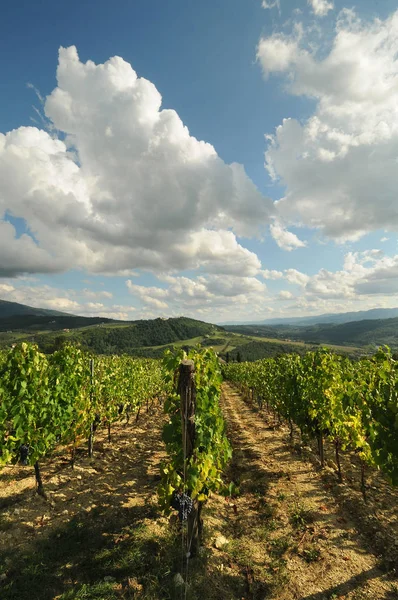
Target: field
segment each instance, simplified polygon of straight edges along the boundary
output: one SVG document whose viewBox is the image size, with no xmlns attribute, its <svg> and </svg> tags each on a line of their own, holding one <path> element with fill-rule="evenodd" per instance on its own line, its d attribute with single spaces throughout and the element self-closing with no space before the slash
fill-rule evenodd
<svg viewBox="0 0 398 600">
<path fill-rule="evenodd" d="M 107 442 L 104 430 L 98 436 L 93 460 L 88 458 L 83 448 L 78 452 L 75 469 L 71 469 L 68 456 L 62 448 L 42 465 L 44 482 L 49 494 L 48 502 L 35 493 L 31 468 L 5 467 L 0 476 L 1 535 L 0 540 L 0 580 L 2 600 L 114 600 L 122 598 L 167 599 L 186 597 L 192 599 L 261 600 L 274 597 L 283 600 L 392 600 L 398 598 L 394 542 L 398 537 L 397 519 L 398 493 L 376 472 L 370 472 L 368 505 L 364 504 L 359 489 L 350 481 L 358 466 L 347 454 L 344 483 L 338 485 L 333 463 L 323 472 L 307 446 L 290 444 L 287 428 L 278 425 L 273 416 L 252 406 L 230 384 L 224 384 L 221 403 L 234 453 L 225 475 L 239 484 L 239 495 L 229 499 L 213 494 L 204 510 L 204 546 L 199 556 L 190 562 L 187 589 L 179 587 L 181 568 L 181 545 L 174 520 L 163 517 L 156 502 L 160 463 L 166 456 L 161 438 L 161 428 L 165 418 L 162 408 L 156 400 L 136 423 L 114 425 L 112 445 Z M 331 449 L 326 448 L 326 456 L 333 457 Z"/>
</svg>

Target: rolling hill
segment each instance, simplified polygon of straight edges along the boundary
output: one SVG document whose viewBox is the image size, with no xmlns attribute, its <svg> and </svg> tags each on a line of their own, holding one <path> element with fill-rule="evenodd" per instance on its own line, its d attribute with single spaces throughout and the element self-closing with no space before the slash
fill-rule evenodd
<svg viewBox="0 0 398 600">
<path fill-rule="evenodd" d="M 0 319 L 9 317 L 18 316 L 40 316 L 44 317 L 49 316 L 71 316 L 65 313 L 58 311 L 46 309 L 39 308 L 35 308 L 30 306 L 18 303 L 4 300 L 0 300 Z"/>
<path fill-rule="evenodd" d="M 288 325 L 303 326 L 308 326 L 322 323 L 341 324 L 356 321 L 369 320 L 386 319 L 398 317 L 398 308 L 376 308 L 371 310 L 340 313 L 328 313 L 319 315 L 299 317 L 273 318 L 264 320 L 260 322 L 250 322 L 244 323 L 240 322 L 228 323 L 221 323 L 222 326 L 227 326 L 237 325 L 241 326 L 250 325 L 290 326 Z"/>
<path fill-rule="evenodd" d="M 320 324 L 307 326 L 289 325 L 259 325 L 225 326 L 226 330 L 236 333 L 263 338 L 276 338 L 282 342 L 287 340 L 304 342 L 310 344 L 331 344 L 357 346 L 369 346 L 373 348 L 385 344 L 390 346 L 394 349 L 398 347 L 398 316 L 397 318 L 354 321 L 342 324 Z"/>
</svg>

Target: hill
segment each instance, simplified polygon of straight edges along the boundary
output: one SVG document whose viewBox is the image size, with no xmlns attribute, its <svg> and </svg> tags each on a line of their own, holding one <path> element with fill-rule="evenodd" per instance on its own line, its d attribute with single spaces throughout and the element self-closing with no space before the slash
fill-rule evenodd
<svg viewBox="0 0 398 600">
<path fill-rule="evenodd" d="M 39 308 L 35 308 L 30 306 L 18 303 L 4 300 L 0 300 L 0 319 L 5 318 L 16 316 L 24 316 L 28 315 L 33 316 L 71 316 L 59 311 Z"/>
<path fill-rule="evenodd" d="M 88 318 L 75 316 L 59 317 L 50 320 L 46 317 L 39 317 L 24 315 L 20 317 L 11 317 L 7 319 L 0 319 L 0 331 L 4 332 L 0 337 L 0 344 L 7 345 L 13 342 L 24 340 L 33 341 L 38 344 L 41 350 L 45 352 L 52 352 L 66 341 L 79 343 L 85 348 L 99 354 L 117 354 L 124 353 L 142 356 L 155 356 L 163 354 L 164 346 L 184 341 L 197 343 L 207 336 L 223 333 L 223 329 L 217 326 L 185 317 L 171 318 L 167 319 L 141 320 L 128 322 L 118 321 L 112 321 L 100 318 Z M 9 329 L 12 320 L 14 324 L 14 330 Z M 161 350 L 156 351 L 158 346 L 162 346 Z"/>
<path fill-rule="evenodd" d="M 320 324 L 308 326 L 288 325 L 256 325 L 226 326 L 225 329 L 232 332 L 252 336 L 277 339 L 282 342 L 288 340 L 304 342 L 310 344 L 331 344 L 361 346 L 370 346 L 375 347 L 386 344 L 395 349 L 398 345 L 398 317 L 389 319 L 382 319 L 355 321 L 342 324 Z"/>
<path fill-rule="evenodd" d="M 260 322 L 236 323 L 221 324 L 224 326 L 237 325 L 241 326 L 250 325 L 268 325 L 272 326 L 279 325 L 287 325 L 306 326 L 323 323 L 340 324 L 356 321 L 369 320 L 385 319 L 398 317 L 398 308 L 377 308 L 364 311 L 360 311 L 341 313 L 328 313 L 319 315 L 299 317 L 276 318 L 268 319 Z"/>
</svg>

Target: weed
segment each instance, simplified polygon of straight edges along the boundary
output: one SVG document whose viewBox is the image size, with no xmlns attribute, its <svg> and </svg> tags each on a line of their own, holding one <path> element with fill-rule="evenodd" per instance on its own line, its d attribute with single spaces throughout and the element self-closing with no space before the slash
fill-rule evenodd
<svg viewBox="0 0 398 600">
<path fill-rule="evenodd" d="M 277 557 L 281 557 L 288 549 L 290 545 L 288 537 L 282 536 L 271 541 L 270 544 L 270 549 L 269 551 L 271 555 Z"/>
<path fill-rule="evenodd" d="M 321 554 L 319 549 L 314 546 L 313 546 L 303 549 L 302 556 L 307 563 L 309 563 L 314 562 L 319 560 Z"/>
<path fill-rule="evenodd" d="M 312 511 L 307 509 L 301 503 L 296 503 L 293 508 L 290 514 L 290 522 L 292 526 L 298 529 L 305 529 L 306 525 L 314 521 L 314 516 Z"/>
</svg>

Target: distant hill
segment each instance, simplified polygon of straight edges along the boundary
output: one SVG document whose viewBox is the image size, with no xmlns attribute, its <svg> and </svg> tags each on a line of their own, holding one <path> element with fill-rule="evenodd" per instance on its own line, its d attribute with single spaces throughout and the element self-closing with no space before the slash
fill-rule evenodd
<svg viewBox="0 0 398 600">
<path fill-rule="evenodd" d="M 359 311 L 343 313 L 333 313 L 314 316 L 279 319 L 270 319 L 262 321 L 263 324 L 284 324 L 307 325 L 322 323 L 327 323 L 340 324 L 357 321 L 368 320 L 386 319 L 398 317 L 398 308 L 377 308 L 364 311 Z"/>
<path fill-rule="evenodd" d="M 269 325 L 273 326 L 278 325 L 288 325 L 305 326 L 322 323 L 341 324 L 356 321 L 366 320 L 385 319 L 398 317 L 398 308 L 376 308 L 365 311 L 361 311 L 342 313 L 328 313 L 320 315 L 300 317 L 273 318 L 255 322 L 239 322 L 223 323 L 222 326 L 237 325 Z"/>
<path fill-rule="evenodd" d="M 61 312 L 53 310 L 38 308 L 31 307 L 23 304 L 2 300 L 0 300 L 0 319 L 8 317 L 28 315 L 33 316 L 71 316 L 66 313 Z"/>
<path fill-rule="evenodd" d="M 177 342 L 190 341 L 196 338 L 206 343 L 212 335 L 214 340 L 220 342 L 220 334 L 225 333 L 223 329 L 215 325 L 184 317 L 172 318 L 161 318 L 150 320 L 126 321 L 118 321 L 96 317 L 83 317 L 72 315 L 56 314 L 36 309 L 38 314 L 31 314 L 27 312 L 30 308 L 22 305 L 9 307 L 9 311 L 20 310 L 20 314 L 14 314 L 0 318 L 0 345 L 6 346 L 17 341 L 26 340 L 36 342 L 43 352 L 52 352 L 66 341 L 78 343 L 89 350 L 101 354 L 118 354 L 123 353 L 146 356 L 162 355 L 166 345 L 171 345 Z M 153 351 L 159 346 L 163 346 L 159 351 Z"/>
<path fill-rule="evenodd" d="M 0 318 L 0 331 L 23 331 L 28 332 L 43 331 L 58 331 L 64 329 L 74 329 L 83 327 L 92 326 L 104 323 L 112 323 L 115 321 L 99 317 L 83 317 L 72 315 L 54 315 L 50 314 L 45 316 L 37 315 L 21 314 Z"/>
<path fill-rule="evenodd" d="M 398 348 L 398 317 L 389 319 L 381 319 L 356 321 L 340 324 L 320 323 L 316 325 L 309 325 L 305 326 L 296 324 L 270 325 L 243 325 L 225 326 L 226 330 L 231 332 L 271 339 L 300 341 L 310 344 L 326 344 L 360 346 L 369 346 L 374 347 L 387 344 L 393 348 Z"/>
<path fill-rule="evenodd" d="M 305 331 L 297 331 L 295 335 L 300 336 L 301 340 L 309 342 L 340 344 L 352 344 L 358 346 L 370 345 L 374 346 L 387 345 L 393 348 L 398 348 L 398 318 L 392 318 L 388 319 L 365 320 L 335 325 L 320 325 L 305 328 Z"/>
</svg>

